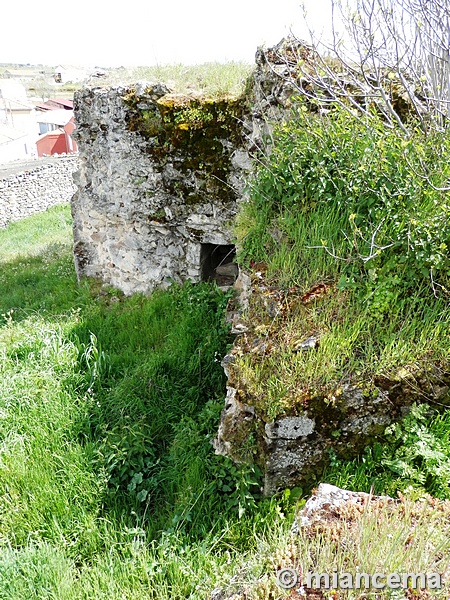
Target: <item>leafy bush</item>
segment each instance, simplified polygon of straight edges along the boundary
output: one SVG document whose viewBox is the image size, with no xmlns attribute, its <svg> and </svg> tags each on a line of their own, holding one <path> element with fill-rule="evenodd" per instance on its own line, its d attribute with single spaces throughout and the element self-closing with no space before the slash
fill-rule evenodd
<svg viewBox="0 0 450 600">
<path fill-rule="evenodd" d="M 280 415 L 296 413 L 299 395 L 332 395 L 346 382 L 377 387 L 380 380 L 393 385 L 401 372 L 413 374 L 408 384 L 419 385 L 429 368 L 446 374 L 449 368 L 450 340 L 448 332 L 450 281 L 450 237 L 448 181 L 450 177 L 450 135 L 434 133 L 426 136 L 418 130 L 406 140 L 402 130 L 388 129 L 375 115 L 368 126 L 345 111 L 331 109 L 326 116 L 308 113 L 299 101 L 293 120 L 275 128 L 270 154 L 261 161 L 249 186 L 249 200 L 242 207 L 235 227 L 240 249 L 239 259 L 246 264 L 265 263 L 264 284 L 280 289 L 283 303 L 281 316 L 270 315 L 264 292 L 251 296 L 248 320 L 250 331 L 265 331 L 271 349 L 258 360 L 253 352 L 238 353 L 233 367 L 261 414 L 272 420 Z M 293 342 L 307 339 L 311 334 L 320 337 L 315 352 L 292 352 Z M 321 287 L 328 290 L 323 296 L 314 298 L 314 290 Z M 312 302 L 302 300 L 312 296 Z"/>
<path fill-rule="evenodd" d="M 427 288 L 429 294 L 448 294 L 450 277 L 450 236 L 448 186 L 450 175 L 450 135 L 434 133 L 426 136 L 418 130 L 407 140 L 401 130 L 389 129 L 374 117 L 368 127 L 345 111 L 333 110 L 326 117 L 310 114 L 300 103 L 293 120 L 277 128 L 270 156 L 258 169 L 250 189 L 251 200 L 245 209 L 238 231 L 242 239 L 241 259 L 275 261 L 283 246 L 289 248 L 297 255 L 297 268 L 290 278 L 300 278 L 311 269 L 307 264 L 316 262 L 318 253 L 327 254 L 319 269 L 322 277 L 339 278 L 340 288 L 357 288 L 377 316 L 385 314 L 412 290 L 422 287 Z"/>
</svg>

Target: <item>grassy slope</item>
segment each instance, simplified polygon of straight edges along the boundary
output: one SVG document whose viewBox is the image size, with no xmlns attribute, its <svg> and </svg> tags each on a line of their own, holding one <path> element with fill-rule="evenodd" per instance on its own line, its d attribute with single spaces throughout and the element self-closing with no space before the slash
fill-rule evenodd
<svg viewBox="0 0 450 600">
<path fill-rule="evenodd" d="M 146 297 L 123 298 L 113 290 L 94 297 L 87 288 L 77 286 L 71 254 L 70 216 L 68 207 L 60 207 L 15 224 L 0 232 L 0 316 L 0 545 L 0 599 L 60 598 L 163 598 L 202 597 L 237 559 L 234 547 L 251 549 L 256 541 L 247 533 L 255 527 L 260 533 L 279 517 L 269 502 L 257 517 L 238 520 L 237 511 L 241 495 L 234 478 L 246 475 L 213 453 L 209 440 L 216 426 L 223 396 L 224 376 L 215 355 L 223 355 L 228 338 L 221 321 L 226 296 L 207 286 L 190 286 Z"/>
<path fill-rule="evenodd" d="M 334 402 L 345 384 L 358 385 L 365 393 L 402 386 L 402 393 L 418 393 L 420 402 L 431 402 L 400 425 L 386 431 L 375 446 L 350 464 L 333 456 L 325 477 L 340 485 L 392 494 L 413 484 L 441 497 L 450 497 L 449 410 L 438 416 L 435 409 L 449 405 L 450 337 L 450 262 L 448 252 L 450 240 L 448 188 L 450 141 L 448 134 L 422 134 L 418 131 L 408 140 L 399 131 L 386 129 L 374 116 L 369 128 L 339 109 L 322 118 L 300 106 L 292 121 L 276 129 L 271 154 L 260 165 L 249 187 L 249 198 L 239 216 L 236 229 L 241 249 L 240 259 L 253 271 L 254 286 L 261 291 L 253 294 L 248 319 L 249 333 L 239 338 L 236 359 L 231 368 L 239 388 L 247 390 L 261 413 L 268 421 L 282 414 L 294 414 L 313 401 Z M 300 342 L 314 335 L 320 342 L 313 351 L 295 351 Z M 264 353 L 253 349 L 264 340 Z"/>
<path fill-rule="evenodd" d="M 450 557 L 443 513 L 432 508 L 415 524 L 415 537 L 411 538 L 409 511 L 401 509 L 381 530 L 370 517 L 346 539 L 355 539 L 346 552 L 336 541 L 336 531 L 311 538 L 304 534 L 292 539 L 288 533 L 296 493 L 253 505 L 248 495 L 251 472 L 237 469 L 212 453 L 209 441 L 215 430 L 223 400 L 223 374 L 216 360 L 225 350 L 228 339 L 221 323 L 224 297 L 207 286 L 188 286 L 146 297 L 122 298 L 114 289 L 96 293 L 76 283 L 71 254 L 70 217 L 68 207 L 58 207 L 0 230 L 0 316 L 0 600 L 75 599 L 207 598 L 215 586 L 232 591 L 246 589 L 246 598 L 270 598 L 281 594 L 274 580 L 274 569 L 302 561 L 304 568 L 325 571 L 359 564 L 363 570 L 439 570 Z M 238 519 L 239 505 L 247 511 Z"/>
<path fill-rule="evenodd" d="M 323 119 L 300 110 L 297 118 L 277 132 L 272 153 L 259 169 L 251 185 L 249 201 L 240 217 L 237 229 L 242 248 L 241 259 L 248 264 L 259 260 L 256 270 L 264 268 L 265 285 L 279 290 L 279 316 L 268 314 L 266 303 L 277 300 L 274 294 L 266 300 L 256 297 L 250 312 L 251 329 L 274 343 L 259 361 L 247 353 L 235 367 L 243 372 L 246 386 L 264 405 L 260 407 L 270 418 L 288 411 L 307 394 L 338 397 L 341 386 L 347 382 L 360 383 L 369 388 L 378 380 L 397 382 L 409 378 L 419 386 L 429 367 L 448 372 L 450 352 L 449 269 L 448 246 L 450 242 L 448 194 L 445 187 L 448 176 L 449 138 L 416 136 L 407 142 L 397 131 L 389 132 L 375 122 L 371 128 L 354 121 L 345 114 Z M 315 352 L 293 352 L 294 346 L 312 334 L 321 340 Z"/>
</svg>

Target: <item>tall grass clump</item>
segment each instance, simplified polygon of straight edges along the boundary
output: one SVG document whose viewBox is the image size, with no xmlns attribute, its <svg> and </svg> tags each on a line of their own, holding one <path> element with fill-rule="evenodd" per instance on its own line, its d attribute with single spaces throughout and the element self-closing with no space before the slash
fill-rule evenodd
<svg viewBox="0 0 450 600">
<path fill-rule="evenodd" d="M 242 258 L 269 261 L 276 264 L 278 255 L 289 249 L 295 254 L 297 268 L 290 279 L 313 282 L 314 278 L 340 275 L 340 287 L 356 287 L 368 296 L 372 309 L 383 315 L 400 299 L 421 287 L 433 296 L 448 296 L 450 261 L 448 247 L 450 242 L 448 184 L 450 173 L 450 138 L 447 132 L 423 134 L 419 129 L 406 139 L 402 130 L 388 129 L 381 120 L 372 120 L 369 126 L 344 111 L 333 110 L 326 117 L 312 114 L 301 104 L 292 120 L 276 129 L 275 140 L 269 157 L 262 162 L 251 185 L 251 200 L 244 211 L 244 226 Z M 245 219 L 250 219 L 251 226 L 245 227 Z"/>
<path fill-rule="evenodd" d="M 256 503 L 260 474 L 251 467 L 238 467 L 214 453 L 211 441 L 216 432 L 225 391 L 225 378 L 220 362 L 231 340 L 223 317 L 228 296 L 211 284 L 177 286 L 146 296 L 124 297 L 119 291 L 84 282 L 78 285 L 73 264 L 69 206 L 63 206 L 10 225 L 0 233 L 0 600 L 46 599 L 203 598 L 221 582 L 228 581 L 242 560 L 240 553 L 257 557 L 259 537 L 268 537 L 271 524 L 282 534 L 287 525 L 275 500 Z M 254 560 L 248 572 L 260 572 L 261 566 Z"/>
</svg>

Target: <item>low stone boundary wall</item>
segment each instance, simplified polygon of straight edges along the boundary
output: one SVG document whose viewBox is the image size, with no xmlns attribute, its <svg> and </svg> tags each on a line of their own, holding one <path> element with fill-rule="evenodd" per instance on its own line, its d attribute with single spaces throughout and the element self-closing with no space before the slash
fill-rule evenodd
<svg viewBox="0 0 450 600">
<path fill-rule="evenodd" d="M 22 219 L 35 213 L 44 211 L 50 207 L 59 204 L 69 202 L 76 189 L 72 177 L 73 172 L 79 168 L 79 156 L 74 154 L 69 156 L 46 159 L 42 162 L 38 160 L 34 161 L 18 172 L 14 172 L 13 163 L 10 172 L 6 171 L 0 175 L 0 228 L 4 228 L 8 223 Z"/>
</svg>

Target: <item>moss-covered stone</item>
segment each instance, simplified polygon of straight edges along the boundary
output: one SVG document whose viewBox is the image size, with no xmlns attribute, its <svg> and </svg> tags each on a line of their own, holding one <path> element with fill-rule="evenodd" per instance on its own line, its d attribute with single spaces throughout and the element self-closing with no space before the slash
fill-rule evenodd
<svg viewBox="0 0 450 600">
<path fill-rule="evenodd" d="M 195 191 L 191 189 L 191 185 L 178 181 L 176 189 L 171 190 L 174 194 L 182 196 L 187 204 L 192 205 L 215 199 L 222 201 L 236 201 L 236 196 L 231 189 L 228 180 L 231 167 L 231 156 L 234 150 L 244 145 L 243 133 L 241 125 L 245 108 L 245 100 L 240 98 L 228 98 L 216 99 L 179 96 L 167 94 L 153 101 L 147 96 L 148 88 L 145 97 L 138 96 L 135 90 L 131 90 L 122 97 L 129 110 L 127 116 L 128 129 L 150 142 L 146 147 L 146 152 L 162 167 L 169 161 L 173 162 L 178 170 L 196 179 Z"/>
<path fill-rule="evenodd" d="M 304 369 L 306 364 L 320 360 L 320 328 L 315 321 L 325 303 L 332 306 L 340 292 L 332 285 L 312 303 L 309 294 L 298 295 L 295 287 L 283 292 L 262 275 L 264 264 L 253 277 L 252 292 L 246 313 L 240 316 L 240 322 L 245 328 L 245 334 L 238 336 L 226 362 L 229 392 L 215 444 L 216 450 L 229 456 L 237 462 L 255 462 L 265 472 L 265 493 L 269 495 L 284 488 L 312 484 L 330 461 L 330 451 L 340 459 L 351 459 L 383 434 L 387 426 L 400 420 L 414 403 L 428 401 L 444 407 L 450 404 L 450 378 L 447 365 L 433 366 L 418 362 L 404 366 L 383 375 L 348 373 L 343 377 L 324 379 L 320 377 L 306 379 Z M 313 333 L 317 338 L 317 344 L 300 351 L 294 331 L 300 332 L 301 341 Z M 247 448 L 247 439 L 252 441 L 253 455 Z"/>
</svg>

